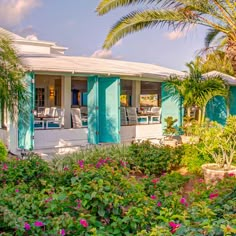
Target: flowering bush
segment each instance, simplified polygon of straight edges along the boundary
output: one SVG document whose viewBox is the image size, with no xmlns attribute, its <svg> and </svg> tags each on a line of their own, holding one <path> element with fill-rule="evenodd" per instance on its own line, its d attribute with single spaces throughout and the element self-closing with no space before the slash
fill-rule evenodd
<svg viewBox="0 0 236 236">
<path fill-rule="evenodd" d="M 7 156 L 7 151 L 6 147 L 0 139 L 0 161 L 5 161 Z"/>
<path fill-rule="evenodd" d="M 53 168 L 36 156 L 32 156 L 27 160 L 11 159 L 1 164 L 0 175 L 0 232 L 4 235 L 124 235 L 223 235 L 235 235 L 236 231 L 235 211 L 236 207 L 236 178 L 230 175 L 216 185 L 207 188 L 202 180 L 197 181 L 191 193 L 185 192 L 185 184 L 190 178 L 175 172 L 164 173 L 160 176 L 153 175 L 149 176 L 144 174 L 136 176 L 125 160 L 115 160 L 109 157 L 99 158 L 92 162 L 80 159 L 70 165 L 66 165 L 61 169 Z"/>
</svg>

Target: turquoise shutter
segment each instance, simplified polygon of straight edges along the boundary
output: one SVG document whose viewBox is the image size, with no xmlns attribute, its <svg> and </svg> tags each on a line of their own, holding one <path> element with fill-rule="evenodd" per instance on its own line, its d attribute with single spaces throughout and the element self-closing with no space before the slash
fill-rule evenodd
<svg viewBox="0 0 236 236">
<path fill-rule="evenodd" d="M 225 98 L 224 98 L 221 96 L 215 96 L 217 97 L 213 97 L 208 103 L 206 107 L 206 117 L 213 121 L 215 121 L 223 125 L 225 124 L 227 116 L 227 108 Z"/>
<path fill-rule="evenodd" d="M 165 83 L 162 83 L 161 92 L 161 104 L 162 112 L 161 116 L 162 124 L 162 128 L 164 129 L 166 125 L 164 119 L 169 116 L 173 117 L 173 118 L 178 120 L 176 124 L 176 128 L 180 127 L 182 124 L 184 111 L 182 105 L 182 101 L 180 97 L 177 92 L 173 95 L 167 91 L 165 87 Z"/>
<path fill-rule="evenodd" d="M 95 76 L 88 78 L 88 101 L 88 142 L 92 144 L 97 144 L 99 141 L 99 133 L 98 106 L 98 78 Z"/>
<path fill-rule="evenodd" d="M 236 115 L 236 88 L 235 86 L 231 86 L 230 89 L 230 99 L 229 104 L 230 102 L 229 106 L 230 104 L 230 115 Z"/>
<path fill-rule="evenodd" d="M 119 143 L 120 141 L 120 85 L 120 79 L 118 78 L 99 78 L 99 142 L 110 143 Z"/>
<path fill-rule="evenodd" d="M 22 108 L 20 110 L 19 108 L 18 121 L 18 147 L 22 149 L 32 150 L 34 147 L 34 116 L 33 112 L 34 108 L 35 90 L 34 77 L 34 73 L 27 73 L 24 78 L 26 83 L 28 94 L 28 103 L 18 105 Z"/>
</svg>

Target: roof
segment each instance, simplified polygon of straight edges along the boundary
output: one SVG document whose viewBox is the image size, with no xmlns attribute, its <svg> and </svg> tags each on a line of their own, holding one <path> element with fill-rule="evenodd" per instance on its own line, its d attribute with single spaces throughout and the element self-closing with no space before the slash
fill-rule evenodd
<svg viewBox="0 0 236 236">
<path fill-rule="evenodd" d="M 204 74 L 203 75 L 204 78 L 215 77 L 219 76 L 220 77 L 224 80 L 229 84 L 232 85 L 236 85 L 236 77 L 231 76 L 227 74 L 225 74 L 221 72 L 216 71 L 212 71 Z"/>
<path fill-rule="evenodd" d="M 56 55 L 29 55 L 26 54 L 22 56 L 23 61 L 29 70 L 37 72 L 56 72 L 78 74 L 86 74 L 105 75 L 110 76 L 114 75 L 122 76 L 143 77 L 147 78 L 158 79 L 169 78 L 170 75 L 184 76 L 185 73 L 176 70 L 170 69 L 156 65 L 152 64 L 132 62 L 116 60 L 101 59 L 97 58 L 85 57 L 80 57 Z"/>
</svg>

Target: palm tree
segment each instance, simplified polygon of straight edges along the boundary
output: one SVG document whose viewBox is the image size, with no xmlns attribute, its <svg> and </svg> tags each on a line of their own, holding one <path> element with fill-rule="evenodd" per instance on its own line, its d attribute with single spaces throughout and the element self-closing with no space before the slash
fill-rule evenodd
<svg viewBox="0 0 236 236">
<path fill-rule="evenodd" d="M 203 79 L 201 73 L 193 62 L 187 64 L 188 68 L 189 68 L 190 72 L 188 76 L 182 79 L 176 77 L 172 77 L 165 85 L 165 89 L 169 91 L 170 96 L 180 96 L 183 101 L 183 105 L 187 112 L 187 117 L 190 117 L 190 112 L 192 107 L 199 107 L 198 119 L 199 123 L 203 123 L 205 119 L 206 105 L 211 99 L 216 96 L 223 96 L 228 102 L 229 92 L 229 88 L 227 84 L 219 77 Z M 176 95 L 176 90 L 178 92 Z"/>
<path fill-rule="evenodd" d="M 27 102 L 28 94 L 26 88 L 26 86 L 23 81 L 24 74 L 24 70 L 20 60 L 16 52 L 13 47 L 10 39 L 5 35 L 1 35 L 0 38 L 0 106 L 2 126 L 3 128 L 4 124 L 4 112 L 6 109 L 9 113 L 11 120 L 14 120 L 17 114 L 19 109 L 23 110 L 25 102 Z"/>
<path fill-rule="evenodd" d="M 202 74 L 212 71 L 217 71 L 227 74 L 234 76 L 234 72 L 230 61 L 225 52 L 220 50 L 216 50 L 201 56 L 197 56 L 194 61 L 194 64 L 198 67 Z"/>
<path fill-rule="evenodd" d="M 131 33 L 133 33 L 148 28 L 160 26 L 160 27 L 167 26 L 171 29 L 180 29 L 182 30 L 192 25 L 197 25 L 206 26 L 209 30 L 206 36 L 205 42 L 208 46 L 218 34 L 222 33 L 225 43 L 225 51 L 233 66 L 234 74 L 236 74 L 236 9 L 235 0 L 101 0 L 96 10 L 100 16 L 116 8 L 123 6 L 142 4 L 146 7 L 142 10 L 136 10 L 123 17 L 112 27 L 107 36 L 103 46 L 108 49 L 120 39 Z"/>
</svg>

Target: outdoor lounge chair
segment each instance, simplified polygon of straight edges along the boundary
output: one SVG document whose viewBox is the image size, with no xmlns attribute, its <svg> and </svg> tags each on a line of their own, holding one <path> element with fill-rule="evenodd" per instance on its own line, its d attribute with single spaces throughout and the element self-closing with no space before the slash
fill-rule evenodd
<svg viewBox="0 0 236 236">
<path fill-rule="evenodd" d="M 128 107 L 126 108 L 127 112 L 128 122 L 129 125 L 140 124 L 148 124 L 148 116 L 137 116 L 137 112 L 135 107 Z"/>
<path fill-rule="evenodd" d="M 120 107 L 120 113 L 121 121 L 121 125 L 127 125 L 128 124 L 128 120 L 127 116 L 126 109 L 125 107 Z"/>
<path fill-rule="evenodd" d="M 50 129 L 61 128 L 63 125 L 64 127 L 64 114 L 65 110 L 60 108 L 56 108 L 56 110 L 53 109 L 54 118 L 50 118 L 46 120 L 46 129 Z"/>
<path fill-rule="evenodd" d="M 150 117 L 150 123 L 160 123 L 161 121 L 161 108 L 159 107 L 152 107 L 151 110 L 152 115 Z"/>
<path fill-rule="evenodd" d="M 80 128 L 84 126 L 87 126 L 87 116 L 86 118 L 82 118 L 81 116 L 81 112 L 80 108 L 71 108 L 71 112 L 72 120 L 73 128 Z"/>
</svg>

